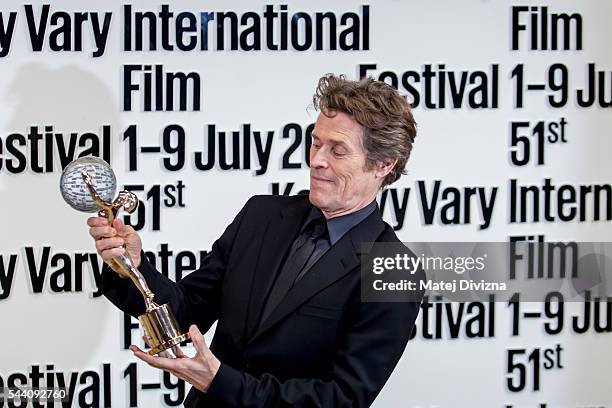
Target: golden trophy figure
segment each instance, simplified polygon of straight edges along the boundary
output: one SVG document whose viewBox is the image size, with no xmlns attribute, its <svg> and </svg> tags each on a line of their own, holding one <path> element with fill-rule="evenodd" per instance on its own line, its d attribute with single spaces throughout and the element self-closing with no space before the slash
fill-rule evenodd
<svg viewBox="0 0 612 408">
<path fill-rule="evenodd" d="M 122 208 L 131 213 L 136 210 L 139 201 L 135 194 L 127 191 L 120 191 L 115 199 L 116 180 L 113 170 L 105 161 L 95 157 L 83 157 L 73 161 L 64 169 L 60 181 L 60 190 L 65 201 L 76 210 L 89 213 L 98 211 L 98 215 L 106 218 L 111 226 L 118 212 Z M 113 258 L 113 262 L 118 267 L 120 276 L 131 279 L 144 298 L 146 312 L 138 317 L 143 327 L 150 347 L 149 354 L 154 355 L 171 348 L 189 339 L 189 333 L 181 333 L 175 318 L 168 304 L 158 305 L 153 301 L 154 295 L 139 270 L 135 267 L 129 255 L 126 251 L 123 255 Z"/>
</svg>

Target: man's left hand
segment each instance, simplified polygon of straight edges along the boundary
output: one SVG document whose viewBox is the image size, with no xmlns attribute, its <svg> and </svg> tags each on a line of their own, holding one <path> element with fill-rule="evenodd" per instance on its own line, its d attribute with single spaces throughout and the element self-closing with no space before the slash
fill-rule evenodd
<svg viewBox="0 0 612 408">
<path fill-rule="evenodd" d="M 189 333 L 196 351 L 195 357 L 187 357 L 177 345 L 174 349 L 177 358 L 169 358 L 161 356 L 152 356 L 142 350 L 134 345 L 130 345 L 130 350 L 133 351 L 134 355 L 148 364 L 153 367 L 164 370 L 191 384 L 197 389 L 203 392 L 207 391 L 214 377 L 219 369 L 221 363 L 209 349 L 202 334 L 195 324 L 190 326 Z"/>
</svg>

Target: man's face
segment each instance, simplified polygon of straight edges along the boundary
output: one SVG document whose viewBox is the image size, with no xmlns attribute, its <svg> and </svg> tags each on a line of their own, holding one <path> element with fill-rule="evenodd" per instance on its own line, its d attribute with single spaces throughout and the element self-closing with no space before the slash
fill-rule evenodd
<svg viewBox="0 0 612 408">
<path fill-rule="evenodd" d="M 366 166 L 366 152 L 362 144 L 363 127 L 356 122 L 350 115 L 336 111 L 334 117 L 329 117 L 322 113 L 318 116 L 312 136 L 312 144 L 310 152 L 310 199 L 311 203 L 322 210 L 327 219 L 351 213 L 367 205 L 375 198 L 382 181 L 379 171 L 373 166 Z"/>
</svg>

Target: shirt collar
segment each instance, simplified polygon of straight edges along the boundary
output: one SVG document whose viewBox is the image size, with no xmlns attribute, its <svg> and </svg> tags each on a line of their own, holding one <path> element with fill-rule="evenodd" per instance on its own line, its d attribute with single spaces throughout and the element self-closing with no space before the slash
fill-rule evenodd
<svg viewBox="0 0 612 408">
<path fill-rule="evenodd" d="M 334 245 L 338 241 L 350 230 L 361 222 L 371 214 L 377 207 L 376 199 L 371 202 L 371 203 L 359 210 L 342 216 L 326 219 L 327 228 L 329 236 L 330 245 Z M 301 229 L 302 232 L 308 224 L 313 220 L 317 218 L 324 217 L 320 209 L 313 206 Z"/>
</svg>

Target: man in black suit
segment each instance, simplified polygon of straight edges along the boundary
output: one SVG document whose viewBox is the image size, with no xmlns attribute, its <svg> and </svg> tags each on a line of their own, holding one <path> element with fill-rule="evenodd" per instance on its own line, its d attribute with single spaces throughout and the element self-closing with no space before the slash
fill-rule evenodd
<svg viewBox="0 0 612 408">
<path fill-rule="evenodd" d="M 391 227 L 382 221 L 375 199 L 378 191 L 398 178 L 404 171 L 417 131 L 408 103 L 391 86 L 369 79 L 352 81 L 328 74 L 320 80 L 313 104 L 320 112 L 314 128 L 310 159 L 310 196 L 256 196 L 251 198 L 213 246 L 200 268 L 176 283 L 159 274 L 143 255 L 138 233 L 118 220 L 110 227 L 104 218 L 92 217 L 87 221 L 98 251 L 106 262 L 127 250 L 155 294 L 157 303 L 169 303 L 181 327 L 189 331 L 197 353 L 192 359 L 179 352 L 176 359 L 149 355 L 131 345 L 136 356 L 153 366 L 169 371 L 193 385 L 184 405 L 189 407 L 367 407 L 373 402 L 403 353 L 419 310 L 420 294 L 413 296 L 411 302 L 367 302 L 362 299 L 360 264 L 369 256 L 373 243 L 400 242 Z M 142 296 L 130 282 L 106 268 L 103 278 L 103 293 L 118 307 L 135 316 L 145 312 Z M 201 333 L 207 331 L 215 321 L 219 322 L 209 350 Z"/>
</svg>

